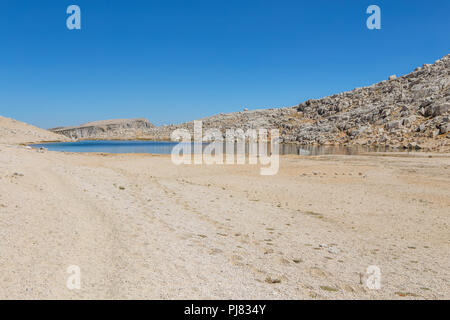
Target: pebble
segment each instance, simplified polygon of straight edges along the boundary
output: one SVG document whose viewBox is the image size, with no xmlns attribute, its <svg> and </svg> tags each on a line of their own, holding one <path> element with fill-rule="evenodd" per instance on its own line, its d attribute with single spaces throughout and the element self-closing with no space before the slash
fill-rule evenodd
<svg viewBox="0 0 450 320">
<path fill-rule="evenodd" d="M 339 253 L 339 249 L 332 247 L 331 246 L 328 250 L 328 252 L 333 254 L 337 254 Z"/>
</svg>

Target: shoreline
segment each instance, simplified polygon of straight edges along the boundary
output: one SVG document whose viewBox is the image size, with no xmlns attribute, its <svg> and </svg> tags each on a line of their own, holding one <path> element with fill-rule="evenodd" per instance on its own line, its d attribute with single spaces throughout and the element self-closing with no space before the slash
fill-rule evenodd
<svg viewBox="0 0 450 320">
<path fill-rule="evenodd" d="M 405 153 L 403 152 L 412 153 L 422 153 L 445 154 L 450 153 L 450 149 L 442 151 L 435 148 L 418 148 L 396 147 L 391 147 L 384 145 L 367 145 L 355 143 L 356 144 L 312 144 L 290 143 L 279 143 L 279 146 L 286 146 L 302 148 L 319 148 L 352 148 L 359 149 L 357 148 L 368 149 L 388 149 L 384 151 L 365 151 L 372 153 L 382 152 L 391 153 Z M 74 143 L 86 141 L 102 142 L 103 141 L 110 141 L 133 142 L 133 141 L 146 142 L 179 143 L 176 141 L 168 140 L 141 139 L 138 138 L 134 139 L 80 139 L 69 141 L 47 141 L 27 143 L 20 143 L 20 145 L 29 146 L 44 144 L 70 143 Z M 215 141 L 204 141 L 203 144 L 207 144 Z M 270 145 L 270 140 L 266 142 Z M 192 144 L 195 141 L 191 141 Z"/>
</svg>

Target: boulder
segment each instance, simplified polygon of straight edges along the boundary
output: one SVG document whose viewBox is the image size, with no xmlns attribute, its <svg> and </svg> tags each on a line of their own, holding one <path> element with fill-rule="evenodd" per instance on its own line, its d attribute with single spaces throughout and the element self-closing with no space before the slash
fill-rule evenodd
<svg viewBox="0 0 450 320">
<path fill-rule="evenodd" d="M 402 124 L 405 126 L 411 125 L 415 120 L 416 122 L 416 116 L 411 116 L 407 118 L 403 118 L 402 120 Z"/>
<path fill-rule="evenodd" d="M 396 129 L 400 128 L 401 124 L 401 121 L 395 120 L 393 121 L 392 121 L 386 124 L 385 127 L 386 130 L 391 131 L 394 129 Z"/>
<path fill-rule="evenodd" d="M 450 111 L 450 103 L 443 103 L 441 104 L 434 104 L 428 105 L 425 109 L 424 116 L 429 117 L 435 117 L 440 116 Z"/>
<path fill-rule="evenodd" d="M 450 132 L 450 123 L 445 123 L 441 124 L 439 128 L 440 134 L 445 134 L 449 132 Z"/>
<path fill-rule="evenodd" d="M 444 103 L 436 106 L 433 111 L 433 117 L 443 115 L 448 112 L 450 111 L 450 103 Z"/>
</svg>

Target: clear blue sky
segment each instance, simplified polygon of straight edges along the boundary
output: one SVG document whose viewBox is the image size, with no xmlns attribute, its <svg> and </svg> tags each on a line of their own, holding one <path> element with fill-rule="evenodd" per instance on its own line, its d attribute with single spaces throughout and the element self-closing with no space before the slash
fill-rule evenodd
<svg viewBox="0 0 450 320">
<path fill-rule="evenodd" d="M 321 97 L 384 80 L 391 74 L 404 75 L 423 63 L 430 63 L 450 52 L 450 0 L 421 1 L 407 0 L 369 1 L 359 0 L 271 1 L 239 0 L 148 0 L 144 1 L 104 0 L 1 0 L 0 8 L 0 114 L 46 128 L 65 125 L 75 125 L 94 120 L 116 118 L 145 117 L 156 124 L 174 123 L 191 120 L 218 113 L 238 111 L 245 107 L 252 109 L 295 105 L 307 99 Z M 66 28 L 66 8 L 73 3 L 81 7 L 82 30 L 72 32 Z M 366 29 L 366 8 L 371 4 L 378 4 L 382 11 L 382 29 L 373 31 Z"/>
</svg>

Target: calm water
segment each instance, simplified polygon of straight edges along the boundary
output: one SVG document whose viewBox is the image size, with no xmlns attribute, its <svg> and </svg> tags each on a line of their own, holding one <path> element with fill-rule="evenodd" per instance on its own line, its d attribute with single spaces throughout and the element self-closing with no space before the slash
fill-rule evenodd
<svg viewBox="0 0 450 320">
<path fill-rule="evenodd" d="M 81 141 L 77 142 L 53 143 L 31 145 L 35 148 L 44 147 L 51 151 L 74 152 L 118 153 L 141 153 L 164 154 L 170 154 L 172 150 L 178 143 L 174 142 L 148 141 Z M 312 155 L 339 154 L 346 155 L 358 154 L 365 152 L 383 152 L 392 151 L 392 149 L 385 148 L 359 147 L 327 146 L 302 146 L 290 144 L 281 144 L 279 154 Z M 202 148 L 207 147 L 208 143 L 204 143 Z M 248 145 L 246 149 L 248 152 Z"/>
</svg>

